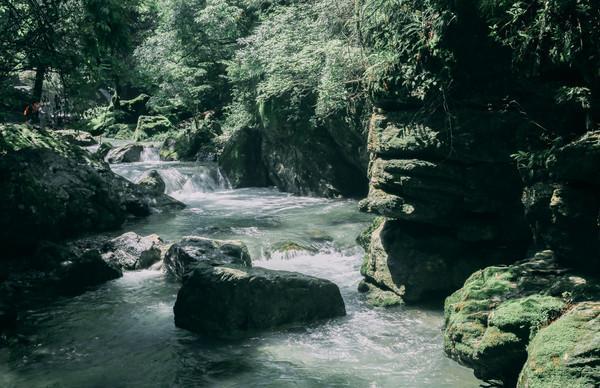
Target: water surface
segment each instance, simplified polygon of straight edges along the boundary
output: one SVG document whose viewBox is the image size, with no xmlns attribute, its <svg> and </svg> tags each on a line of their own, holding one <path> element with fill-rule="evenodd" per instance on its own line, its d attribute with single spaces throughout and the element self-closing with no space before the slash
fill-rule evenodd
<svg viewBox="0 0 600 388">
<path fill-rule="evenodd" d="M 125 276 L 75 298 L 62 300 L 29 313 L 24 330 L 31 335 L 31 343 L 0 350 L 0 387 L 315 387 L 478 387 L 478 382 L 469 370 L 461 367 L 444 356 L 442 349 L 442 312 L 434 309 L 399 307 L 387 310 L 369 307 L 357 290 L 362 251 L 353 240 L 372 218 L 358 212 L 356 201 L 300 197 L 282 193 L 274 189 L 250 189 L 230 190 L 225 179 L 213 165 L 157 162 L 150 152 L 144 162 L 112 166 L 115 171 L 134 181 L 149 169 L 157 169 L 166 180 L 169 193 L 189 206 L 177 214 L 157 214 L 139 223 L 127 225 L 126 229 L 146 234 L 155 232 L 168 241 L 195 234 L 211 237 L 242 240 L 249 246 L 256 266 L 295 271 L 330 279 L 340 287 L 347 309 L 348 316 L 299 329 L 267 332 L 246 340 L 222 342 L 201 337 L 174 327 L 172 309 L 179 286 L 166 280 L 160 271 L 125 272 Z M 307 251 L 280 253 L 272 248 L 289 240 L 306 247 Z"/>
</svg>

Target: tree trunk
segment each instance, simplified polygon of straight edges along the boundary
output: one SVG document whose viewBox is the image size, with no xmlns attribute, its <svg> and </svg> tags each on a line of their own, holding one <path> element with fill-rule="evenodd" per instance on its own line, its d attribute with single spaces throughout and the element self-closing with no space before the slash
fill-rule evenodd
<svg viewBox="0 0 600 388">
<path fill-rule="evenodd" d="M 41 65 L 36 68 L 36 73 L 34 86 L 33 91 L 33 101 L 36 102 L 40 102 L 42 97 L 43 89 L 43 85 L 46 72 L 46 66 L 42 65 Z"/>
</svg>

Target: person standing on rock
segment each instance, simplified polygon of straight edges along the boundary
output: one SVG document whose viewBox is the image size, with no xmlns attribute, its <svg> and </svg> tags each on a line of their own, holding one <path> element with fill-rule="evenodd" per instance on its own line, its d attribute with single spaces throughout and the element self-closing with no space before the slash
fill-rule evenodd
<svg viewBox="0 0 600 388">
<path fill-rule="evenodd" d="M 39 118 L 40 102 L 34 102 L 32 103 L 27 105 L 23 113 L 25 118 L 25 123 L 33 125 L 37 120 Z"/>
</svg>

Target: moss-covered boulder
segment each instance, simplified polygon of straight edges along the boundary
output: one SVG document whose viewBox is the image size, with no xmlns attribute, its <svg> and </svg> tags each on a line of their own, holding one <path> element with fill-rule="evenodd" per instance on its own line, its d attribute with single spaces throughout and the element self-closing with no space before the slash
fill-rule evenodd
<svg viewBox="0 0 600 388">
<path fill-rule="evenodd" d="M 165 210 L 183 208 L 183 204 L 165 195 L 157 195 L 113 173 L 107 165 L 82 148 L 71 144 L 52 132 L 32 131 L 24 126 L 0 126 L 0 241 L 5 253 L 3 258 L 10 257 L 9 252 L 19 252 L 32 250 L 40 240 L 56 240 L 85 233 L 117 229 L 129 217 L 147 216 L 157 209 Z"/>
<path fill-rule="evenodd" d="M 527 361 L 519 377 L 518 388 L 590 388 L 600 386 L 600 302 L 581 302 L 572 307 L 560 318 L 541 330 L 529 344 Z"/>
<path fill-rule="evenodd" d="M 137 141 L 145 140 L 153 137 L 157 135 L 166 133 L 173 129 L 172 123 L 164 116 L 140 116 L 138 120 L 134 135 L 134 139 Z"/>
<path fill-rule="evenodd" d="M 561 315 L 573 301 L 592 300 L 600 296 L 600 284 L 591 279 L 587 279 L 569 271 L 558 264 L 551 251 L 539 252 L 534 258 L 508 266 L 492 266 L 476 272 L 465 282 L 464 286 L 446 299 L 445 306 L 444 350 L 450 357 L 467 366 L 473 368 L 477 377 L 486 380 L 499 380 L 510 386 L 514 385 L 527 357 L 527 345 L 540 329 Z"/>
</svg>

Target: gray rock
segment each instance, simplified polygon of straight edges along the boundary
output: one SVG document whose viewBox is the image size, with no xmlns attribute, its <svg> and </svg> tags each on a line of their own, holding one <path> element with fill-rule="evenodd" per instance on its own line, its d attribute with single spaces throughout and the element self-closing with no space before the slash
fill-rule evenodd
<svg viewBox="0 0 600 388">
<path fill-rule="evenodd" d="M 166 248 L 165 244 L 158 235 L 154 234 L 143 237 L 133 232 L 128 232 L 105 243 L 103 249 L 103 259 L 125 270 L 135 270 L 148 268 L 161 260 L 162 253 Z"/>
<path fill-rule="evenodd" d="M 241 241 L 225 240 L 217 240 L 195 236 L 187 236 L 180 241 L 172 245 L 168 250 L 164 258 L 164 266 L 166 273 L 175 278 L 180 280 L 200 263 L 208 263 L 212 265 L 235 264 L 251 267 L 251 258 L 247 248 Z"/>
<path fill-rule="evenodd" d="M 297 273 L 239 266 L 218 266 L 202 265 L 197 267 L 186 279 L 178 294 L 174 309 L 176 326 L 206 335 L 227 338 L 244 336 L 257 330 L 263 330 L 293 324 L 302 324 L 345 315 L 345 306 L 338 287 L 330 281 Z"/>
<path fill-rule="evenodd" d="M 128 144 L 123 146 L 112 149 L 109 151 L 105 158 L 106 162 L 113 164 L 118 163 L 126 163 L 139 162 L 144 148 L 141 144 Z"/>
<path fill-rule="evenodd" d="M 158 195 L 164 194 L 166 189 L 166 185 L 163 179 L 157 170 L 150 170 L 142 175 L 137 182 L 137 184 L 148 189 L 152 193 Z"/>
</svg>

